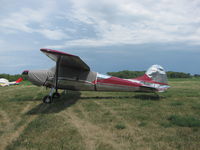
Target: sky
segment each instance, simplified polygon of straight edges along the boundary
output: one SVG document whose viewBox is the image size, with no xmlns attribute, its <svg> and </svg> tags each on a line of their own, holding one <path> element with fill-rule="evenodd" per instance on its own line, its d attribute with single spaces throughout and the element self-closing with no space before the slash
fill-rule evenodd
<svg viewBox="0 0 200 150">
<path fill-rule="evenodd" d="M 91 67 L 91 70 L 102 73 L 125 70 L 147 70 L 152 64 L 160 64 L 168 71 L 173 71 L 184 72 L 194 74 L 200 74 L 200 0 L 178 0 L 174 1 L 170 0 L 94 0 L 50 0 L 46 1 L 36 0 L 0 0 L 0 73 L 18 74 L 25 70 L 31 70 L 51 68 L 55 63 L 40 52 L 40 48 L 47 48 L 59 50 L 79 56 Z"/>
</svg>

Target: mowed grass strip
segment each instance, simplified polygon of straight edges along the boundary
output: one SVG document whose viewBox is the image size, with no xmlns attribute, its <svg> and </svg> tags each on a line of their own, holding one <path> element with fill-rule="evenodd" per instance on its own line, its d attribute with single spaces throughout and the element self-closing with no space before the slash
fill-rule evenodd
<svg viewBox="0 0 200 150">
<path fill-rule="evenodd" d="M 25 83 L 23 85 L 0 88 L 0 149 L 53 149 L 87 149 L 109 150 L 116 149 L 194 149 L 199 149 L 200 145 L 200 129 L 199 125 L 200 115 L 200 80 L 196 79 L 185 80 L 180 78 L 179 80 L 170 80 L 171 87 L 167 92 L 158 94 L 159 96 L 149 93 L 115 92 L 78 92 L 68 91 L 65 95 L 63 91 L 60 100 L 55 100 L 52 104 L 48 105 L 42 103 L 42 97 L 48 93 L 48 90 Z"/>
<path fill-rule="evenodd" d="M 32 121 L 18 138 L 17 140 L 7 147 L 8 150 L 19 149 L 61 149 L 80 150 L 84 149 L 85 146 L 83 142 L 82 138 L 78 132 L 77 132 L 76 128 L 70 125 L 71 124 L 61 117 L 56 115 L 43 115 Z"/>
</svg>

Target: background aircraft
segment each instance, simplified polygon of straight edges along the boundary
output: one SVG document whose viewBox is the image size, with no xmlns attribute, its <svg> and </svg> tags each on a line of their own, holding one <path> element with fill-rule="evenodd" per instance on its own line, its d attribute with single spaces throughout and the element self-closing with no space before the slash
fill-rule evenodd
<svg viewBox="0 0 200 150">
<path fill-rule="evenodd" d="M 0 86 L 5 87 L 3 86 L 16 85 L 23 81 L 22 77 L 21 79 L 20 77 L 18 80 L 11 82 L 10 83 L 7 79 L 3 78 L 0 78 Z"/>
<path fill-rule="evenodd" d="M 46 96 L 42 99 L 44 103 L 51 103 L 54 97 L 58 97 L 57 98 L 61 95 L 58 93 L 58 89 L 70 90 L 93 91 L 120 91 L 155 92 L 162 92 L 166 90 L 169 86 L 167 83 L 167 78 L 166 74 L 164 70 L 161 66 L 157 65 L 151 66 L 143 76 L 137 78 L 131 79 L 124 79 L 100 74 L 96 72 L 91 71 L 89 66 L 77 56 L 55 50 L 47 49 L 40 49 L 43 53 L 56 62 L 56 66 L 48 70 L 41 70 L 29 71 L 27 70 L 23 72 L 23 75 L 27 75 L 29 81 L 36 85 L 41 86 L 45 86 L 51 88 L 50 94 Z"/>
</svg>

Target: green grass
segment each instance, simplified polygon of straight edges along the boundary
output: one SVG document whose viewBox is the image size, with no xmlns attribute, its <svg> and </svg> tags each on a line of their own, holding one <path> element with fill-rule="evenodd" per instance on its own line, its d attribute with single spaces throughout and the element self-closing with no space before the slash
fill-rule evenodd
<svg viewBox="0 0 200 150">
<path fill-rule="evenodd" d="M 120 124 L 116 124 L 115 127 L 117 129 L 125 129 L 127 127 L 122 123 L 118 123 Z"/>
<path fill-rule="evenodd" d="M 200 120 L 191 116 L 186 116 L 188 117 L 184 116 L 181 116 L 173 115 L 168 118 L 172 123 L 172 124 L 184 127 L 200 127 Z"/>
<path fill-rule="evenodd" d="M 32 85 L 28 82 L 24 82 L 20 85 L 0 88 L 0 149 L 12 150 L 31 149 L 42 149 L 55 150 L 59 149 L 90 150 L 96 149 L 98 150 L 145 149 L 151 149 L 155 150 L 166 149 L 166 150 L 173 149 L 199 149 L 200 143 L 200 79 L 173 79 L 169 81 L 171 87 L 166 93 L 159 93 L 159 97 L 153 94 L 149 93 L 115 92 L 79 92 L 69 91 L 65 94 L 61 92 L 61 98 L 49 105 L 43 104 L 41 100 L 49 91 L 44 88 L 37 87 Z"/>
<path fill-rule="evenodd" d="M 177 101 L 173 102 L 169 105 L 175 106 L 179 106 L 183 105 L 183 102 L 181 101 Z"/>
</svg>

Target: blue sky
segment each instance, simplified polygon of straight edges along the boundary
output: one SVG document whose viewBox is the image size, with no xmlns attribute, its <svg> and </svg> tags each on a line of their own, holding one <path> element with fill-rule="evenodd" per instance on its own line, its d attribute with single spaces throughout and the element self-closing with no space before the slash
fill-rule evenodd
<svg viewBox="0 0 200 150">
<path fill-rule="evenodd" d="M 38 50 L 41 48 L 48 48 L 60 50 L 80 56 L 94 71 L 105 73 L 110 71 L 131 70 L 145 70 L 153 64 L 160 64 L 167 70 L 186 72 L 194 74 L 196 73 L 200 74 L 200 15 L 200 0 L 178 0 L 174 1 L 166 0 L 95 0 L 50 0 L 46 1 L 34 0 L 0 0 L 0 73 L 6 73 L 15 74 L 20 73 L 24 70 L 39 69 L 49 68 L 55 64 Z"/>
</svg>

